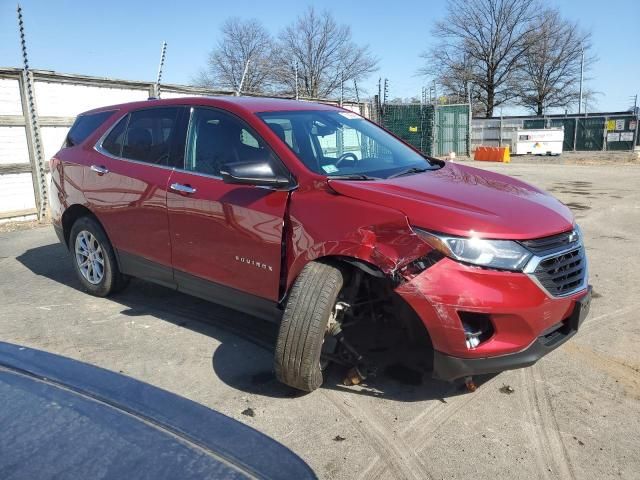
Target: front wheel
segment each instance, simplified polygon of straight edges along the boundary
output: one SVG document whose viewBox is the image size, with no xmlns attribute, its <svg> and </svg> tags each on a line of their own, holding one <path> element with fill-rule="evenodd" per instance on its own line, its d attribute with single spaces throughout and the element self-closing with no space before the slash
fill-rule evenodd
<svg viewBox="0 0 640 480">
<path fill-rule="evenodd" d="M 321 355 L 329 321 L 335 311 L 338 296 L 344 283 L 342 272 L 337 268 L 327 264 L 311 261 L 302 271 L 294 283 L 287 301 L 276 345 L 274 366 L 278 380 L 294 388 L 309 392 L 318 388 L 323 382 Z"/>
<path fill-rule="evenodd" d="M 74 224 L 70 232 L 69 247 L 73 257 L 74 268 L 83 287 L 90 294 L 101 297 L 107 296 L 120 290 L 126 286 L 128 278 L 121 274 L 116 261 L 115 254 L 106 234 L 98 222 L 89 216 L 79 218 Z"/>
</svg>

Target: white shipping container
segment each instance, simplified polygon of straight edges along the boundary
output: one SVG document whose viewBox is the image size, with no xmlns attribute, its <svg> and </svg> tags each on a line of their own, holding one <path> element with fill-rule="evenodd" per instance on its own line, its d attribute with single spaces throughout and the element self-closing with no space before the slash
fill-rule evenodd
<svg viewBox="0 0 640 480">
<path fill-rule="evenodd" d="M 517 128 L 513 135 L 512 149 L 511 154 L 516 155 L 532 154 L 535 155 L 559 155 L 562 153 L 564 138 L 564 128 L 534 129 L 523 129 Z"/>
</svg>

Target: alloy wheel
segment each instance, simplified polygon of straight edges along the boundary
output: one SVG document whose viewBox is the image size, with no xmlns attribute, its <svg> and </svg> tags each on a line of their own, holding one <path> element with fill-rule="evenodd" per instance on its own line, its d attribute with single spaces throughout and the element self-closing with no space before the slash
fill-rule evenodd
<svg viewBox="0 0 640 480">
<path fill-rule="evenodd" d="M 96 285 L 100 283 L 104 277 L 104 273 L 105 263 L 102 248 L 97 239 L 91 232 L 84 230 L 76 235 L 75 246 L 75 256 L 78 267 L 83 277 L 91 284 Z"/>
</svg>

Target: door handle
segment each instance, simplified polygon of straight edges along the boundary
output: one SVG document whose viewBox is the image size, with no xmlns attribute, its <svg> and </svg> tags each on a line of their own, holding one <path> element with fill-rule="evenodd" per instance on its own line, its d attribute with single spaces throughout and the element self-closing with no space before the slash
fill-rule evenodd
<svg viewBox="0 0 640 480">
<path fill-rule="evenodd" d="M 103 175 L 109 173 L 109 171 L 106 167 L 102 166 L 95 165 L 91 165 L 90 169 L 95 172 L 99 174 L 97 175 Z"/>
<path fill-rule="evenodd" d="M 170 185 L 170 189 L 177 192 L 187 194 L 194 194 L 197 190 L 189 185 L 185 185 L 177 183 L 174 183 Z"/>
</svg>

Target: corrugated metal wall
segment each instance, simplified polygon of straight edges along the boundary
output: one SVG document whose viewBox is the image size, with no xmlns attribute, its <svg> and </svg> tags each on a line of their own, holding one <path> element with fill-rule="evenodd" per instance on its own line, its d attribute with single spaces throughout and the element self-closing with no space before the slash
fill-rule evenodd
<svg viewBox="0 0 640 480">
<path fill-rule="evenodd" d="M 33 70 L 35 100 L 40 128 L 40 136 L 45 158 L 49 159 L 59 150 L 74 119 L 81 112 L 106 105 L 145 100 L 153 93 L 153 82 L 127 81 Z M 0 72 L 0 220 L 35 218 L 39 199 L 33 174 L 35 163 L 29 153 L 29 138 L 27 130 L 27 113 L 22 109 L 26 93 L 22 83 L 22 70 L 13 68 L 2 68 Z M 212 90 L 176 85 L 162 85 L 161 98 L 175 98 L 187 96 L 214 95 L 232 95 L 233 92 Z M 343 107 L 367 116 L 370 111 L 369 105 L 362 103 L 346 102 Z M 327 100 L 326 102 L 334 104 L 339 102 Z"/>
</svg>

